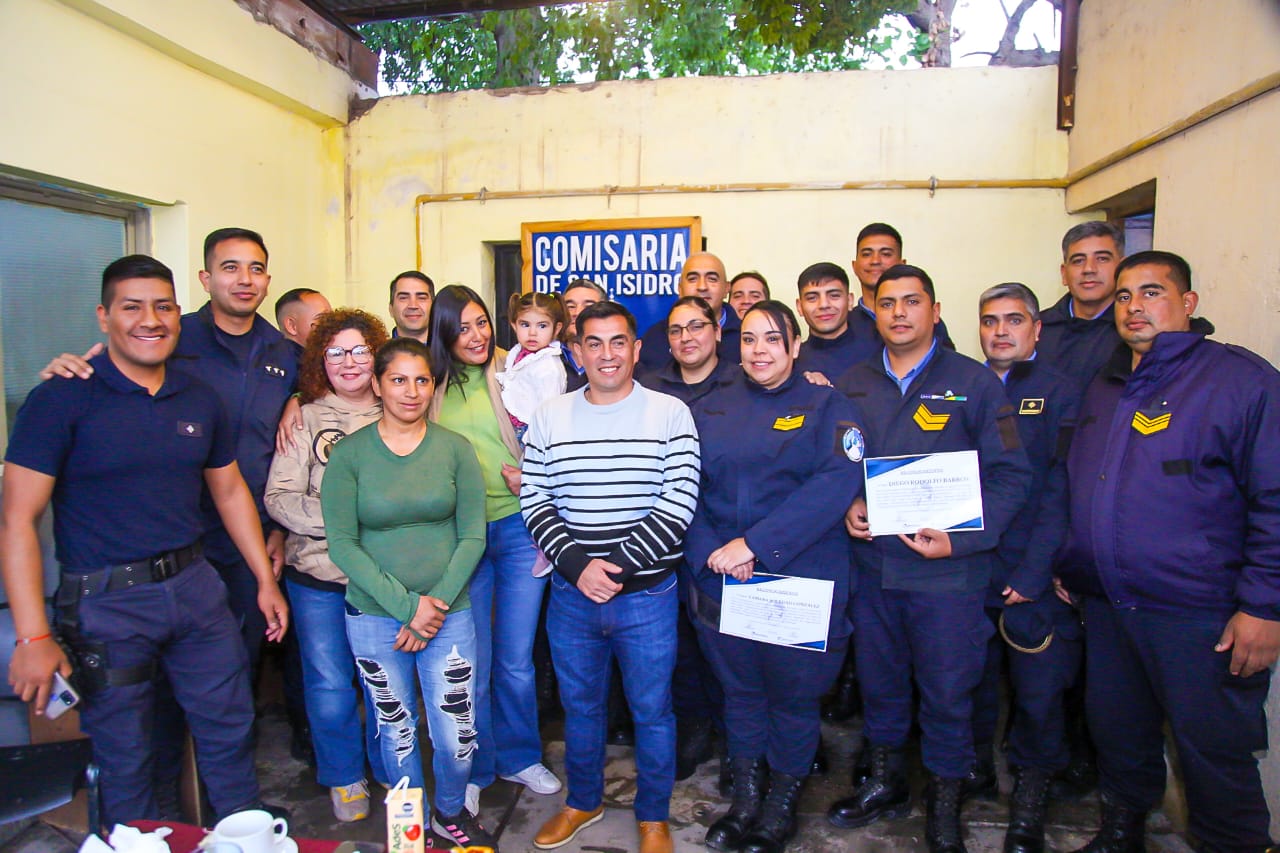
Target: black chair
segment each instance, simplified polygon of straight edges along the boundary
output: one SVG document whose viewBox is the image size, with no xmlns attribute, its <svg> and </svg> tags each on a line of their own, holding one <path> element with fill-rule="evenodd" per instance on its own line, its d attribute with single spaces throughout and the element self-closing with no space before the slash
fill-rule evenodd
<svg viewBox="0 0 1280 853">
<path fill-rule="evenodd" d="M 0 747 L 0 825 L 36 816 L 70 802 L 78 791 L 85 787 L 88 791 L 88 823 L 91 834 L 98 835 L 100 826 L 99 770 L 92 760 L 92 746 L 88 738 L 71 741 Z"/>
</svg>

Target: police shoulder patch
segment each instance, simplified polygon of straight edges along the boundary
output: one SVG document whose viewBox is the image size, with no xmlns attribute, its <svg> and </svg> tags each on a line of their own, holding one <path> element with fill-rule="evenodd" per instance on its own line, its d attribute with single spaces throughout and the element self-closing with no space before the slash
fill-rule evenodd
<svg viewBox="0 0 1280 853">
<path fill-rule="evenodd" d="M 840 437 L 841 448 L 845 456 L 854 463 L 861 462 L 865 454 L 865 439 L 861 430 L 856 426 L 849 426 Z"/>
</svg>

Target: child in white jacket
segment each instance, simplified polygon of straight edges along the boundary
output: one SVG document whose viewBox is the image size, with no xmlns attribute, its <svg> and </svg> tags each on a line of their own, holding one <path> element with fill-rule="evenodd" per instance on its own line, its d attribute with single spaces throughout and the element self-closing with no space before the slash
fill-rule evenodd
<svg viewBox="0 0 1280 853">
<path fill-rule="evenodd" d="M 530 292 L 512 295 L 509 305 L 508 315 L 518 343 L 507 355 L 504 371 L 497 373 L 503 403 L 519 438 L 523 443 L 528 421 L 541 403 L 565 392 L 567 378 L 561 356 L 559 337 L 565 323 L 565 313 L 558 297 L 554 294 Z"/>
</svg>

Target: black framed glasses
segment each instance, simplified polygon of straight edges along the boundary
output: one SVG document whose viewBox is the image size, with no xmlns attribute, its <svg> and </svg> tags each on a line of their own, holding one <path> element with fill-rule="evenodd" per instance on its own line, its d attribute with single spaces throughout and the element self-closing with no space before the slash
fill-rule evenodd
<svg viewBox="0 0 1280 853">
<path fill-rule="evenodd" d="M 331 364 L 339 364 L 343 363 L 347 355 L 351 356 L 352 361 L 357 364 L 366 364 L 370 362 L 373 356 L 373 349 L 368 345 L 362 344 L 347 348 L 332 345 L 324 350 L 324 359 Z"/>
</svg>

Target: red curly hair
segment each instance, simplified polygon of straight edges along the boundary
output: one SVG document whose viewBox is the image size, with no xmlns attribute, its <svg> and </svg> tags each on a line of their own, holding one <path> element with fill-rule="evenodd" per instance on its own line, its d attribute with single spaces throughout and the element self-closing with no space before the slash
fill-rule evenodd
<svg viewBox="0 0 1280 853">
<path fill-rule="evenodd" d="M 333 390 L 325 369 L 324 351 L 340 331 L 353 329 L 361 333 L 366 342 L 375 352 L 388 341 L 388 335 L 385 325 L 374 315 L 359 309 L 340 308 L 319 315 L 309 335 L 300 360 L 299 383 L 300 402 L 304 404 L 320 399 Z"/>
</svg>

